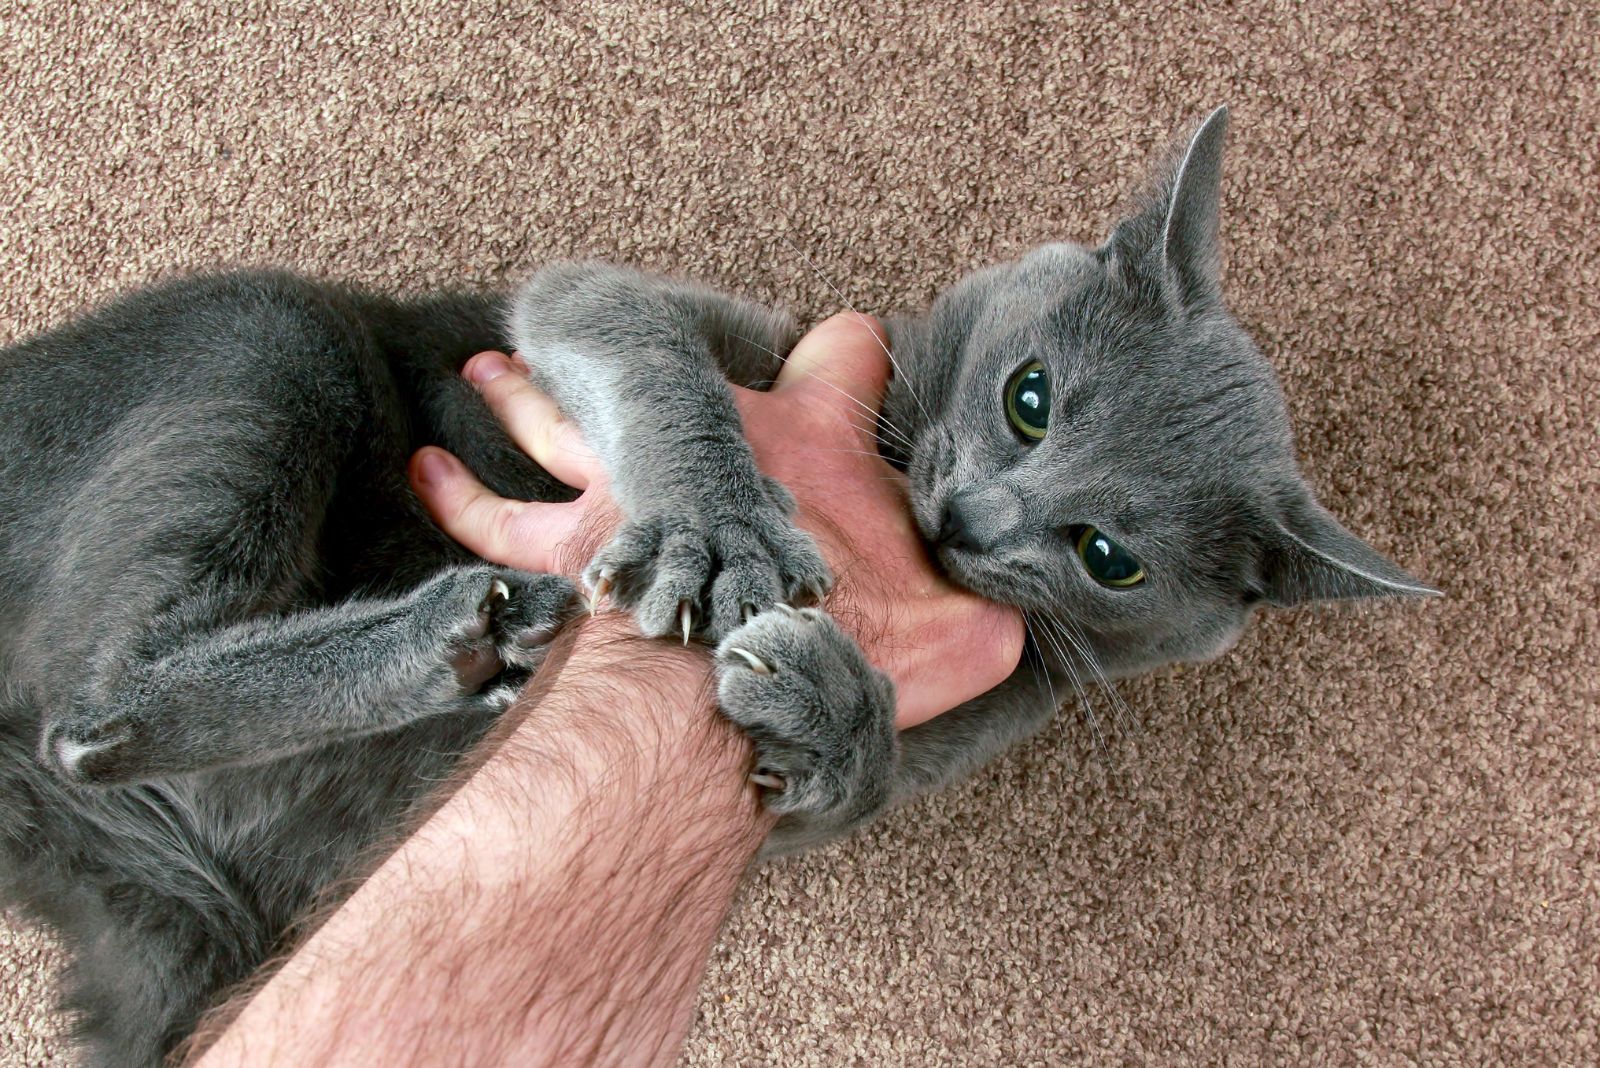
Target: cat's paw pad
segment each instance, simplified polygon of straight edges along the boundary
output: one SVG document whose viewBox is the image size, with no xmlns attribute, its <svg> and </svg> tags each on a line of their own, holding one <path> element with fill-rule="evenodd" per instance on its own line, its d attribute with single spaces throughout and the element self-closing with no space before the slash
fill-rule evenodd
<svg viewBox="0 0 1600 1068">
<path fill-rule="evenodd" d="M 531 672 L 542 660 L 548 643 L 565 623 L 577 613 L 579 605 L 576 587 L 562 576 L 529 573 L 489 567 L 471 567 L 457 572 L 451 581 L 454 621 L 446 630 L 447 658 L 461 691 L 475 695 L 509 667 Z"/>
<path fill-rule="evenodd" d="M 823 611 L 778 605 L 726 636 L 716 651 L 719 703 L 723 713 L 750 737 L 758 755 L 752 781 L 766 789 L 765 804 L 776 813 L 803 818 L 810 823 L 844 829 L 868 820 L 888 802 L 895 768 L 894 692 L 889 679 L 870 665 L 856 643 Z"/>
<path fill-rule="evenodd" d="M 658 514 L 627 522 L 612 542 L 600 551 L 584 575 L 595 601 L 608 596 L 635 615 L 642 632 L 653 637 L 701 633 L 716 641 L 774 604 L 820 598 L 831 587 L 832 577 L 812 538 L 794 524 L 788 513 L 793 501 L 776 485 L 764 485 L 760 503 L 742 511 L 733 509 L 712 513 Z"/>
</svg>

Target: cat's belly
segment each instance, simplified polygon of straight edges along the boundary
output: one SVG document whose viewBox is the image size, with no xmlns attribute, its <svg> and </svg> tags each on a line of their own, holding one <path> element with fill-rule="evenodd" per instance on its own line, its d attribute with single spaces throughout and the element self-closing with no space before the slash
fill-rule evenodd
<svg viewBox="0 0 1600 1068">
<path fill-rule="evenodd" d="M 239 890 L 258 904 L 261 920 L 271 941 L 332 882 L 360 873 L 362 865 L 376 863 L 427 811 L 457 767 L 494 721 L 488 715 L 438 716 L 392 732 L 359 738 L 255 767 L 236 768 L 167 783 L 162 788 L 181 801 L 186 821 L 239 881 Z"/>
</svg>

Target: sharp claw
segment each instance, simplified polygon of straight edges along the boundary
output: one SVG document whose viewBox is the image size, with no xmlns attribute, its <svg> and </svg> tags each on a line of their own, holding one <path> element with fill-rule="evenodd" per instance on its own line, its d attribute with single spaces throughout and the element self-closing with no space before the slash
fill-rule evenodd
<svg viewBox="0 0 1600 1068">
<path fill-rule="evenodd" d="M 772 668 L 762 660 L 754 654 L 741 648 L 730 646 L 727 651 L 731 654 L 737 655 L 746 661 L 752 670 L 758 674 L 767 675 L 772 674 Z"/>
<path fill-rule="evenodd" d="M 689 601 L 685 600 L 680 602 L 679 615 L 684 645 L 689 645 L 692 628 L 692 607 Z"/>
<path fill-rule="evenodd" d="M 591 616 L 595 615 L 601 602 L 612 589 L 611 575 L 604 569 L 600 574 L 594 586 L 589 602 L 589 611 Z"/>
<path fill-rule="evenodd" d="M 749 623 L 757 614 L 757 609 L 753 604 L 745 603 L 741 605 L 742 622 Z"/>
<path fill-rule="evenodd" d="M 786 782 L 782 777 L 762 772 L 757 772 L 749 775 L 749 781 L 756 785 L 775 791 L 783 791 L 786 787 Z"/>
<path fill-rule="evenodd" d="M 480 618 L 465 629 L 465 636 L 474 639 L 481 637 L 488 632 L 491 617 L 498 605 L 510 600 L 510 587 L 502 579 L 496 578 L 491 581 L 490 589 L 476 607 Z"/>
<path fill-rule="evenodd" d="M 798 610 L 786 603 L 778 602 L 773 606 L 793 618 L 798 615 Z"/>
</svg>

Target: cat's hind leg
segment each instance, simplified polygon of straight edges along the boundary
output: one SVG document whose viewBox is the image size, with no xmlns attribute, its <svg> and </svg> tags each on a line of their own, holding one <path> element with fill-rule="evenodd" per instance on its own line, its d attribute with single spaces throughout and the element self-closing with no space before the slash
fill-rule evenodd
<svg viewBox="0 0 1600 1068">
<path fill-rule="evenodd" d="M 69 781 L 106 785 L 271 759 L 353 736 L 391 730 L 428 716 L 490 712 L 502 707 L 517 690 L 511 681 L 495 687 L 496 676 L 522 681 L 543 656 L 544 645 L 575 609 L 575 590 L 567 579 L 467 564 L 446 570 L 407 594 L 248 620 L 198 635 L 159 656 L 129 663 L 115 680 L 104 680 L 46 717 L 40 744 L 41 759 Z"/>
<path fill-rule="evenodd" d="M 77 367 L 80 379 L 61 384 L 119 398 L 119 408 L 76 430 L 74 478 L 46 477 L 61 449 L 7 456 L 20 475 L 36 472 L 42 486 L 8 548 L 34 556 L 29 592 L 8 620 L 7 680 L 40 713 L 38 752 L 46 764 L 74 782 L 116 783 L 271 759 L 351 736 L 390 730 L 423 717 L 485 709 L 484 681 L 506 663 L 526 669 L 571 608 L 573 589 L 564 579 L 503 571 L 476 562 L 429 523 L 404 480 L 411 435 L 396 383 L 359 310 L 312 283 L 279 274 L 204 278 L 133 296 L 99 316 L 37 341 L 26 354 L 40 377 Z"/>
<path fill-rule="evenodd" d="M 92 931 L 92 937 L 69 937 L 72 954 L 62 979 L 62 1003 L 84 1068 L 157 1068 L 166 1063 L 222 989 L 243 980 L 269 949 L 215 915 L 209 918 L 183 901 L 131 882 L 109 886 L 64 888 L 81 925 L 55 929 Z"/>
</svg>

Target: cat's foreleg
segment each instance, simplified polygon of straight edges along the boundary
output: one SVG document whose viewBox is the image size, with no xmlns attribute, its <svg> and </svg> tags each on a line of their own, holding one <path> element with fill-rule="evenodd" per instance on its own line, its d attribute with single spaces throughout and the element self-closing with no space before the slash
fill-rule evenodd
<svg viewBox="0 0 1600 1068">
<path fill-rule="evenodd" d="M 155 657 L 130 654 L 116 672 L 103 671 L 61 708 L 46 710 L 40 744 L 40 758 L 70 782 L 115 784 L 272 759 L 349 737 L 391 730 L 427 716 L 491 711 L 506 704 L 512 690 L 485 687 L 506 666 L 530 672 L 544 656 L 544 645 L 575 609 L 575 590 L 567 579 L 478 565 L 451 568 L 402 597 L 360 600 L 281 616 L 260 617 L 206 631 Z"/>
<path fill-rule="evenodd" d="M 718 698 L 723 714 L 745 731 L 756 749 L 755 781 L 766 788 L 766 807 L 784 817 L 780 824 L 803 825 L 819 838 L 837 837 L 869 821 L 891 800 L 897 749 L 894 687 L 888 677 L 873 667 L 857 644 L 824 611 L 779 604 L 728 635 L 717 649 Z"/>
<path fill-rule="evenodd" d="M 811 537 L 793 524 L 794 501 L 787 491 L 758 470 L 730 392 L 728 377 L 751 382 L 764 365 L 770 378 L 794 337 L 793 323 L 780 314 L 699 287 L 606 265 L 578 264 L 548 268 L 532 279 L 512 303 L 511 333 L 537 384 L 554 397 L 604 463 L 626 521 L 584 574 L 592 592 L 607 593 L 635 614 L 644 633 L 657 636 L 698 631 L 718 640 L 770 605 L 821 594 L 832 578 Z"/>
</svg>

